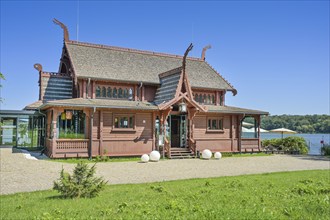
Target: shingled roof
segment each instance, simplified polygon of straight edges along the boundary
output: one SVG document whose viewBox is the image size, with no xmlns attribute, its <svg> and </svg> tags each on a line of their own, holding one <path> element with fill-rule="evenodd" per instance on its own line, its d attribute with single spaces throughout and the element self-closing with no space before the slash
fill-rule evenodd
<svg viewBox="0 0 330 220">
<path fill-rule="evenodd" d="M 158 107 L 152 103 L 146 102 L 136 101 L 120 100 L 98 99 L 73 98 L 73 99 L 56 100 L 52 101 L 47 101 L 40 106 L 39 108 L 43 110 L 53 106 L 70 107 L 91 107 L 102 108 L 123 109 L 148 110 L 158 110 Z"/>
<path fill-rule="evenodd" d="M 103 80 L 110 80 L 130 82 L 141 82 L 160 85 L 159 74 L 181 66 L 182 64 L 182 56 L 165 54 L 152 52 L 129 49 L 92 44 L 73 41 L 66 41 L 65 45 L 73 67 L 75 74 L 77 78 L 89 78 Z M 204 60 L 190 57 L 191 58 L 187 58 L 187 73 L 192 87 L 195 88 L 220 89 L 236 92 L 233 86 L 231 85 Z"/>
<path fill-rule="evenodd" d="M 269 112 L 268 112 L 257 110 L 248 109 L 236 107 L 230 106 L 223 106 L 207 105 L 208 111 L 208 112 L 221 113 L 241 114 L 256 115 L 269 115 Z"/>
</svg>

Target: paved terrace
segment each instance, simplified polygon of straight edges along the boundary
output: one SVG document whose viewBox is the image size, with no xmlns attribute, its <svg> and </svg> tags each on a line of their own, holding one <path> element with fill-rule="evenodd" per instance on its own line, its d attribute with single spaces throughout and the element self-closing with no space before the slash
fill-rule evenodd
<svg viewBox="0 0 330 220">
<path fill-rule="evenodd" d="M 305 156 L 275 155 L 274 156 L 256 157 L 226 158 L 219 160 L 203 160 L 197 159 L 175 160 L 165 160 L 157 162 L 142 163 L 136 162 L 123 162 L 101 163 L 97 163 L 97 174 L 102 176 L 112 184 L 135 183 L 141 183 L 163 181 L 182 179 L 230 176 L 286 171 L 328 169 L 330 175 L 330 159 L 322 156 Z M 53 181 L 59 178 L 59 173 L 62 167 L 66 170 L 72 171 L 74 164 L 46 161 L 48 160 L 34 160 L 26 159 L 22 153 L 12 153 L 12 148 L 0 148 L 1 175 L 0 182 L 0 194 L 7 194 L 51 189 L 53 185 Z"/>
</svg>

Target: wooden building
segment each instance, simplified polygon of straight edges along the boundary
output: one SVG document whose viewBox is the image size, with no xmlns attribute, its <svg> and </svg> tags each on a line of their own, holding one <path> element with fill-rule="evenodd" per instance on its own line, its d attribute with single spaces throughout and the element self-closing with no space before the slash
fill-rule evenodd
<svg viewBox="0 0 330 220">
<path fill-rule="evenodd" d="M 70 40 L 67 27 L 54 18 L 54 22 L 62 27 L 64 34 L 64 43 L 58 73 L 44 71 L 41 64 L 34 64 L 40 75 L 39 83 L 40 89 L 39 101 L 26 107 L 26 110 L 39 110 L 46 115 L 46 152 L 51 158 L 96 156 L 98 155 L 123 156 L 142 155 L 155 149 L 159 150 L 171 158 L 180 155 L 195 155 L 204 149 L 223 152 L 258 151 L 260 147 L 260 135 L 257 131 L 260 124 L 260 116 L 269 113 L 262 111 L 226 106 L 225 101 L 225 95 L 231 91 L 235 96 L 238 91 L 205 61 L 206 46 L 202 52 L 201 58 L 195 58 L 187 56 L 193 45 L 181 56 L 80 42 Z M 247 138 L 242 135 L 242 122 L 247 117 L 253 117 L 255 121 L 255 132 Z"/>
</svg>

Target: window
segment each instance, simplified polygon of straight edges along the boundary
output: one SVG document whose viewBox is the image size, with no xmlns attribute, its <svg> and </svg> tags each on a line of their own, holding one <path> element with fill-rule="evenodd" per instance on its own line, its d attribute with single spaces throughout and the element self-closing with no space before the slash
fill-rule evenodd
<svg viewBox="0 0 330 220">
<path fill-rule="evenodd" d="M 131 88 L 130 87 L 129 92 L 128 99 L 131 100 L 133 99 L 133 89 Z"/>
<path fill-rule="evenodd" d="M 115 115 L 114 118 L 114 128 L 117 129 L 134 129 L 135 122 L 134 119 L 134 115 Z"/>
<path fill-rule="evenodd" d="M 216 96 L 212 95 L 212 104 L 215 104 L 215 97 Z"/>
<path fill-rule="evenodd" d="M 123 96 L 126 100 L 128 97 L 128 89 L 127 88 L 123 90 Z"/>
<path fill-rule="evenodd" d="M 111 87 L 108 87 L 107 90 L 107 97 L 110 98 L 112 97 L 112 91 Z"/>
<path fill-rule="evenodd" d="M 209 130 L 222 131 L 223 129 L 223 118 L 208 118 L 208 123 L 207 130 Z"/>
<path fill-rule="evenodd" d="M 95 94 L 96 98 L 100 98 L 117 99 L 125 99 L 132 100 L 133 98 L 133 90 L 132 88 L 122 87 L 108 87 L 100 85 L 95 88 Z"/>
<path fill-rule="evenodd" d="M 106 88 L 104 87 L 102 87 L 102 97 L 104 97 L 105 99 L 106 95 Z"/>
<path fill-rule="evenodd" d="M 194 98 L 197 103 L 199 98 L 198 95 L 199 94 L 195 94 L 195 98 Z"/>
<path fill-rule="evenodd" d="M 118 91 L 118 98 L 123 98 L 123 92 L 122 88 L 119 88 Z"/>
<path fill-rule="evenodd" d="M 201 95 L 200 93 L 198 102 L 201 103 L 203 102 L 202 93 Z"/>
<path fill-rule="evenodd" d="M 60 114 L 58 118 L 58 138 L 61 139 L 84 139 L 85 137 L 84 130 L 85 132 L 85 114 L 80 110 L 66 110 Z"/>
<path fill-rule="evenodd" d="M 96 97 L 101 97 L 101 88 L 98 86 L 96 89 Z"/>
<path fill-rule="evenodd" d="M 117 98 L 117 91 L 116 86 L 113 90 L 113 98 Z"/>
</svg>

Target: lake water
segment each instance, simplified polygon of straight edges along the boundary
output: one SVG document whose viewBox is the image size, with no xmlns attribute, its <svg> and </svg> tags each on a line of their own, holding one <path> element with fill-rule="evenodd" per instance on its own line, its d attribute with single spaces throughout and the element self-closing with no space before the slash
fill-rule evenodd
<svg viewBox="0 0 330 220">
<path fill-rule="evenodd" d="M 294 136 L 303 137 L 306 141 L 306 142 L 309 147 L 309 153 L 307 154 L 314 155 L 319 155 L 320 153 L 321 144 L 321 140 L 324 140 L 325 145 L 330 143 L 330 134 L 284 134 L 283 137 Z M 261 140 L 268 139 L 277 138 L 281 138 L 281 134 L 273 133 L 261 133 Z"/>
</svg>

